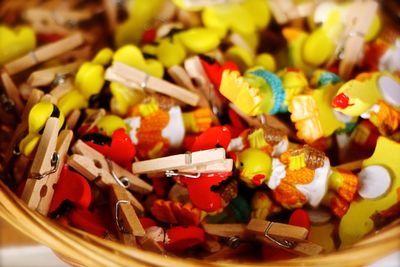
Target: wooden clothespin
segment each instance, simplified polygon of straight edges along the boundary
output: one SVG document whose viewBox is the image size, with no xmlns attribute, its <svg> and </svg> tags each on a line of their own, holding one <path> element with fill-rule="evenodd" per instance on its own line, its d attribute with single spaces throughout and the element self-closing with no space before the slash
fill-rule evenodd
<svg viewBox="0 0 400 267">
<path fill-rule="evenodd" d="M 1 74 L 1 78 L 3 86 L 5 90 L 5 92 L 8 97 L 10 101 L 12 106 L 14 106 L 19 115 L 20 114 L 21 114 L 24 109 L 24 105 L 22 101 L 21 96 L 17 87 L 12 79 L 7 72 L 3 71 Z"/>
<path fill-rule="evenodd" d="M 199 100 L 198 107 L 208 108 L 212 110 L 211 104 L 207 98 L 204 94 L 204 92 L 202 91 L 194 85 L 190 77 L 187 73 L 184 68 L 179 65 L 174 65 L 167 69 L 168 73 L 175 82 L 177 84 L 182 87 L 187 88 L 198 95 L 200 99 Z M 213 115 L 213 122 L 215 125 L 219 125 L 220 123 L 218 119 L 214 113 L 212 113 Z"/>
<path fill-rule="evenodd" d="M 110 32 L 114 32 L 116 30 L 118 22 L 118 9 L 122 8 L 122 3 L 120 3 L 124 1 L 104 0 L 102 0 L 102 3 L 104 7 L 107 19 Z"/>
<path fill-rule="evenodd" d="M 72 75 L 79 68 L 83 61 L 79 59 L 78 61 L 64 65 L 60 65 L 55 67 L 48 68 L 36 71 L 31 73 L 27 81 L 30 86 L 35 87 L 47 86 L 53 84 L 58 84 L 65 80 L 68 75 Z"/>
<path fill-rule="evenodd" d="M 77 27 L 81 23 L 85 21 L 90 20 L 93 16 L 92 12 L 88 10 L 54 10 L 39 8 L 28 8 L 24 13 L 22 18 L 29 22 L 37 33 L 52 34 L 56 33 L 61 35 L 68 34 L 72 29 Z"/>
<path fill-rule="evenodd" d="M 4 65 L 4 69 L 8 72 L 9 76 L 20 72 L 38 64 L 60 55 L 67 51 L 71 50 L 81 45 L 84 41 L 82 34 L 78 33 L 75 33 L 57 42 L 48 44 L 37 49 L 23 56 Z"/>
<path fill-rule="evenodd" d="M 268 2 L 272 13 L 275 19 L 278 24 L 285 24 L 294 19 L 299 17 L 299 13 L 296 4 L 291 0 L 269 0 Z"/>
<path fill-rule="evenodd" d="M 249 237 L 246 231 L 246 225 L 244 224 L 203 224 L 202 226 L 206 233 L 215 236 L 227 238 L 236 237 L 239 239 L 236 241 L 248 239 Z"/>
<path fill-rule="evenodd" d="M 350 76 L 354 67 L 357 63 L 363 50 L 364 40 L 365 36 L 369 29 L 378 8 L 378 2 L 371 0 L 357 0 L 352 3 L 347 15 L 345 29 L 338 43 L 335 54 L 328 63 L 328 66 L 333 64 L 336 60 L 340 60 L 339 67 L 339 74 L 343 79 L 347 80 Z"/>
<path fill-rule="evenodd" d="M 199 95 L 199 101 L 198 105 L 201 107 L 207 107 L 209 108 L 210 106 L 207 99 L 202 92 L 197 89 L 193 83 L 191 79 L 187 73 L 184 68 L 179 65 L 175 65 L 168 68 L 167 71 L 176 84 L 189 90 Z"/>
<path fill-rule="evenodd" d="M 287 250 L 296 254 L 305 255 L 317 255 L 322 251 L 322 247 L 306 240 L 309 231 L 305 228 L 287 224 L 277 223 L 256 219 L 252 219 L 248 225 L 242 224 L 203 224 L 203 227 L 206 233 L 223 238 L 224 242 L 231 248 L 237 248 L 241 242 L 257 240 Z"/>
<path fill-rule="evenodd" d="M 158 173 L 165 172 L 166 177 L 179 176 L 185 176 L 191 178 L 198 178 L 201 173 L 205 173 L 228 172 L 232 171 L 233 163 L 233 159 L 226 159 L 225 150 L 222 148 L 215 148 L 217 149 L 212 149 L 176 155 L 154 159 L 136 162 L 132 163 L 132 170 L 134 174 L 153 173 Z"/>
<path fill-rule="evenodd" d="M 83 60 L 90 60 L 90 59 L 92 55 L 92 47 L 89 43 L 88 45 L 84 45 L 79 47 L 76 49 L 65 52 L 55 58 L 54 59 L 47 62 L 50 65 L 55 65 L 66 64 L 70 62 L 75 62 Z M 85 41 L 87 41 L 86 36 L 85 37 Z"/>
<path fill-rule="evenodd" d="M 285 24 L 291 21 L 309 16 L 313 11 L 320 0 L 307 1 L 303 3 L 296 3 L 292 0 L 268 0 L 269 7 L 275 19 L 278 24 Z"/>
<path fill-rule="evenodd" d="M 142 194 L 147 194 L 154 190 L 152 186 L 142 180 L 137 176 L 110 160 L 105 158 L 102 154 L 86 144 L 82 140 L 78 140 L 72 148 L 74 154 L 68 158 L 68 163 L 69 165 L 91 181 L 95 182 L 98 186 L 104 188 L 109 185 L 113 184 L 117 184 L 123 187 L 128 188 L 133 191 Z M 134 206 L 139 209 L 143 209 L 142 205 L 137 200 Z"/>
<path fill-rule="evenodd" d="M 127 245 L 136 246 L 136 237 L 145 237 L 145 231 L 141 224 L 134 208 L 136 204 L 132 202 L 132 195 L 125 189 L 121 186 L 116 184 L 110 184 L 110 202 L 112 209 L 113 216 L 115 216 L 115 221 L 116 227 L 120 241 Z"/>
<path fill-rule="evenodd" d="M 316 255 L 322 252 L 323 248 L 316 244 L 306 240 L 308 233 L 308 229 L 301 227 L 287 224 L 277 223 L 271 222 L 258 219 L 252 219 L 247 226 L 246 229 L 248 232 L 254 235 L 256 240 L 275 246 L 296 254 L 303 255 L 307 255 L 311 256 Z"/>
<path fill-rule="evenodd" d="M 62 168 L 64 164 L 68 149 L 72 139 L 73 133 L 71 130 L 64 130 L 59 134 L 58 134 L 60 126 L 58 118 L 50 117 L 47 121 L 37 149 L 37 151 L 34 157 L 28 178 L 21 198 L 27 203 L 29 207 L 36 210 L 42 214 L 47 215 L 54 192 L 54 186 L 58 181 Z"/>
<path fill-rule="evenodd" d="M 118 82 L 128 87 L 142 90 L 147 89 L 163 94 L 170 96 L 192 106 L 196 106 L 200 100 L 198 95 L 183 88 L 158 78 L 152 76 L 138 69 L 129 66 L 119 62 L 115 62 L 112 66 L 106 70 L 105 79 L 111 81 Z"/>
<path fill-rule="evenodd" d="M 32 107 L 37 103 L 38 103 L 43 96 L 44 95 L 43 91 L 37 89 L 33 89 L 23 110 L 22 114 L 20 118 L 21 122 L 18 124 L 16 129 L 15 130 L 11 140 L 10 145 L 6 151 L 5 160 L 4 158 L 5 166 L 10 167 L 10 163 L 12 158 L 15 153 L 15 149 L 18 145 L 18 143 L 24 134 L 27 132 L 28 128 L 28 119 L 29 113 Z"/>
</svg>

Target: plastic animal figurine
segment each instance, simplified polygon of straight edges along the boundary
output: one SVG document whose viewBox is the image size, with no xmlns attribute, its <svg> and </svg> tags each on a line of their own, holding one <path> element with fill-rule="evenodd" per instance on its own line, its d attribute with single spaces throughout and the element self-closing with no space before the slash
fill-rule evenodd
<svg viewBox="0 0 400 267">
<path fill-rule="evenodd" d="M 49 117 L 54 117 L 59 118 L 61 126 L 64 122 L 64 116 L 58 107 L 50 102 L 42 101 L 33 106 L 29 113 L 28 120 L 28 134 L 23 138 L 19 144 L 19 150 L 23 156 L 24 155 L 28 157 L 33 153 L 37 146 L 41 136 L 41 134 Z"/>
<path fill-rule="evenodd" d="M 82 64 L 77 73 L 75 79 L 75 88 L 71 90 L 62 96 L 58 101 L 58 105 L 60 109 L 64 116 L 68 116 L 72 110 L 86 108 L 88 105 L 90 97 L 94 95 L 99 94 L 105 82 L 104 75 L 104 65 L 108 65 L 111 60 L 113 52 L 110 48 L 104 48 L 99 52 L 91 62 L 86 62 Z"/>
<path fill-rule="evenodd" d="M 291 112 L 291 119 L 297 130 L 297 136 L 307 143 L 312 143 L 321 138 L 331 136 L 335 131 L 345 129 L 347 123 L 352 123 L 352 117 L 342 115 L 338 114 L 331 108 L 330 103 L 335 96 L 341 84 L 339 77 L 329 72 L 316 71 L 313 76 L 312 80 L 312 84 L 321 86 L 304 94 L 294 96 L 289 104 L 289 112 Z"/>
<path fill-rule="evenodd" d="M 239 177 L 244 183 L 250 187 L 258 187 L 265 183 L 272 191 L 274 199 L 285 208 L 292 209 L 301 207 L 307 203 L 314 207 L 327 201 L 333 213 L 341 218 L 346 212 L 357 191 L 358 182 L 358 178 L 350 172 L 335 169 L 330 166 L 329 160 L 324 153 L 306 145 L 300 148 L 290 149 L 277 158 L 273 158 L 267 153 L 257 148 L 248 148 L 237 154 L 236 165 Z"/>
<path fill-rule="evenodd" d="M 365 119 L 369 119 L 379 130 L 382 135 L 387 136 L 392 136 L 398 131 L 400 123 L 400 83 L 399 78 L 387 73 L 378 73 L 369 73 L 361 74 L 356 78 L 344 84 L 338 91 L 335 97 L 332 101 L 332 105 L 335 110 L 349 116 L 357 117 L 359 116 Z"/>
<path fill-rule="evenodd" d="M 186 132 L 201 132 L 209 128 L 212 122 L 210 110 L 205 108 L 200 108 L 190 112 L 182 112 L 179 106 L 174 105 L 174 103 L 161 103 L 154 98 L 150 98 L 145 100 L 142 104 L 135 106 L 130 113 L 130 116 L 124 120 L 130 128 L 130 136 L 137 149 L 139 158 L 144 159 L 155 158 L 165 156 L 171 151 L 180 149 Z"/>
<path fill-rule="evenodd" d="M 36 47 L 36 38 L 34 30 L 32 28 L 25 26 L 19 26 L 12 29 L 6 26 L 2 25 L 0 27 L 0 36 L 2 36 L 2 41 L 0 45 L 0 66 L 17 58 L 32 50 Z"/>
</svg>

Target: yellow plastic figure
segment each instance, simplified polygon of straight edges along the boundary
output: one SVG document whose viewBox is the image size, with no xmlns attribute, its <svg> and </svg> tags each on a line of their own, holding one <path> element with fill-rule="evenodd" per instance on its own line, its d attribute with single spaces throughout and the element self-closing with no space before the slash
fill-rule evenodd
<svg viewBox="0 0 400 267">
<path fill-rule="evenodd" d="M 400 123 L 400 82 L 399 78 L 387 73 L 378 73 L 371 73 L 361 74 L 356 78 L 344 84 L 338 91 L 332 102 L 334 109 L 346 115 L 356 117 L 360 116 L 365 119 L 369 119 L 379 130 L 384 136 L 390 136 L 394 134 L 398 131 Z"/>
<path fill-rule="evenodd" d="M 289 105 L 289 110 L 291 113 L 291 119 L 294 123 L 297 130 L 297 136 L 307 143 L 312 143 L 320 138 L 329 136 L 339 129 L 344 129 L 347 123 L 351 122 L 352 118 L 348 116 L 340 116 L 340 114 L 336 114 L 331 107 L 330 104 L 341 84 L 339 83 L 340 79 L 335 75 L 328 72 L 322 72 L 318 71 L 315 75 L 319 75 L 317 79 L 314 75 L 312 79 L 313 84 L 322 85 L 317 89 L 311 90 L 304 94 L 293 97 L 291 102 Z"/>
<path fill-rule="evenodd" d="M 112 50 L 108 48 L 104 48 L 94 57 L 93 61 L 83 63 L 79 69 L 75 77 L 75 88 L 71 90 L 61 97 L 58 102 L 59 107 L 64 116 L 68 116 L 72 110 L 84 108 L 88 106 L 88 102 L 90 97 L 99 93 L 101 90 L 105 82 L 104 75 L 104 65 L 108 65 L 111 60 L 112 54 Z"/>
<path fill-rule="evenodd" d="M 64 117 L 62 113 L 57 106 L 49 102 L 42 101 L 38 103 L 33 106 L 29 113 L 28 120 L 28 135 L 22 139 L 19 145 L 19 149 L 22 155 L 29 157 L 33 153 L 37 146 L 41 136 L 41 132 L 43 131 L 48 118 L 53 117 L 59 118 L 61 127 L 64 122 Z"/>
<path fill-rule="evenodd" d="M 25 26 L 19 26 L 12 29 L 6 26 L 0 25 L 0 66 L 17 58 L 35 49 L 36 45 L 36 38 L 35 33 L 32 28 Z"/>
<path fill-rule="evenodd" d="M 375 195 L 369 198 L 363 198 L 358 201 L 352 202 L 348 211 L 341 221 L 339 227 L 339 235 L 342 242 L 342 247 L 346 247 L 358 241 L 374 229 L 374 224 L 384 219 L 386 211 L 398 204 L 399 200 L 400 178 L 400 171 L 399 167 L 400 157 L 400 144 L 381 136 L 378 140 L 374 154 L 363 162 L 363 169 L 375 170 L 368 173 L 364 171 L 364 178 L 360 179 L 362 185 L 369 187 L 369 189 L 363 191 L 370 191 L 370 196 L 378 189 L 383 194 Z M 377 183 L 365 182 L 362 180 L 368 180 L 368 174 L 374 178 L 378 178 Z M 389 180 L 385 182 L 387 176 Z M 382 183 L 386 186 L 382 188 Z M 378 221 L 373 221 L 375 217 Z"/>
</svg>

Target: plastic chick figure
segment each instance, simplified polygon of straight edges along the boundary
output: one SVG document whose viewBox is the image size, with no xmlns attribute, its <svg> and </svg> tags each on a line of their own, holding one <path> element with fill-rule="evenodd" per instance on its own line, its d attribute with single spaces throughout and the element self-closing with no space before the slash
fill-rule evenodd
<svg viewBox="0 0 400 267">
<path fill-rule="evenodd" d="M 400 79 L 390 74 L 377 72 L 375 73 L 365 73 L 346 83 L 340 88 L 332 102 L 334 109 L 346 115 L 356 117 L 360 116 L 365 119 L 369 119 L 378 129 L 383 136 L 392 136 L 399 130 L 400 120 Z"/>
<path fill-rule="evenodd" d="M 265 184 L 272 190 L 272 194 L 275 200 L 285 208 L 289 209 L 293 209 L 301 207 L 307 203 L 314 207 L 322 203 L 328 205 L 336 216 L 341 217 L 346 213 L 350 203 L 353 199 L 358 187 L 358 177 L 350 172 L 331 168 L 329 160 L 324 153 L 305 144 L 305 147 L 289 149 L 278 157 L 273 157 L 268 153 L 259 148 L 255 147 L 247 148 L 237 154 L 236 165 L 239 177 L 247 186 L 254 188 Z"/>
<path fill-rule="evenodd" d="M 124 120 L 130 126 L 130 136 L 137 149 L 139 159 L 146 159 L 166 156 L 169 152 L 180 149 L 186 132 L 192 132 L 194 133 L 203 132 L 211 126 L 212 119 L 210 110 L 205 108 L 200 108 L 190 112 L 182 112 L 180 107 L 172 103 L 162 103 L 164 98 L 157 99 L 152 97 L 146 99 L 140 104 L 133 107 L 130 112 L 128 118 Z"/>
</svg>

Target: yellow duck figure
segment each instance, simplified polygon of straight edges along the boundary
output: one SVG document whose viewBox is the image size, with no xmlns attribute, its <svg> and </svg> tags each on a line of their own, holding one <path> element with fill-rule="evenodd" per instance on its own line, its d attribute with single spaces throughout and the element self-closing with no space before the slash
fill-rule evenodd
<svg viewBox="0 0 400 267">
<path fill-rule="evenodd" d="M 376 72 L 377 73 L 365 73 L 346 83 L 340 88 L 332 102 L 332 105 L 335 110 L 349 116 L 357 117 L 359 116 L 365 119 L 369 119 L 378 129 L 382 135 L 388 136 L 392 136 L 399 131 L 400 121 L 400 79 L 392 74 Z"/>
<path fill-rule="evenodd" d="M 23 138 L 19 144 L 19 150 L 21 154 L 28 157 L 32 155 L 35 150 L 37 146 L 43 131 L 48 118 L 53 117 L 59 118 L 61 126 L 64 122 L 64 117 L 62 113 L 57 106 L 50 102 L 42 101 L 33 106 L 29 113 L 28 120 L 28 132 L 27 136 Z"/>
</svg>

